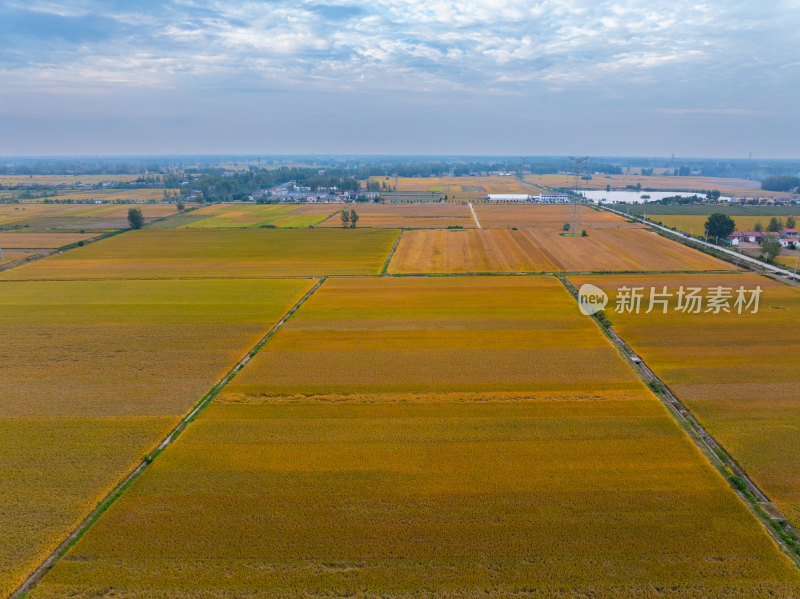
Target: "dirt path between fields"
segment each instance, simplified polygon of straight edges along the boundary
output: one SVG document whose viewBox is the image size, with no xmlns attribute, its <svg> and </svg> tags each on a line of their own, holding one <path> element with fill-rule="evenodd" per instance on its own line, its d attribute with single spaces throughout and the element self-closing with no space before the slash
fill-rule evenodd
<svg viewBox="0 0 800 599">
<path fill-rule="evenodd" d="M 482 229 L 482 227 L 474 210 L 473 206 L 471 202 L 467 202 L 475 222 L 478 229 Z"/>
<path fill-rule="evenodd" d="M 709 457 L 711 462 L 724 478 L 730 482 L 735 476 L 745 488 L 731 486 L 734 491 L 763 525 L 768 533 L 793 561 L 795 565 L 800 566 L 800 560 L 797 555 L 771 524 L 776 523 L 797 542 L 800 536 L 788 519 L 755 484 L 744 470 L 736 461 L 707 431 L 684 404 L 671 391 L 668 387 L 645 363 L 634 351 L 632 347 L 610 326 L 605 326 L 593 315 L 591 317 L 623 357 L 651 389 L 703 454 Z M 577 302 L 578 290 L 562 275 L 556 276 Z"/>
</svg>

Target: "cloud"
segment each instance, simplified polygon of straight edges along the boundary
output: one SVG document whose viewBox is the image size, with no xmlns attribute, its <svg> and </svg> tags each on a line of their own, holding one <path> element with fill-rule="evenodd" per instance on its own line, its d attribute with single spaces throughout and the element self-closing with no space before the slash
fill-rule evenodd
<svg viewBox="0 0 800 599">
<path fill-rule="evenodd" d="M 369 3 L 341 2 L 249 1 L 235 4 L 212 0 L 174 0 L 160 3 L 87 0 L 57 4 L 52 2 L 10 3 L 0 14 L 0 34 L 13 38 L 28 62 L 0 60 L 0 69 L 28 74 L 65 65 L 93 65 L 101 56 L 108 69 L 119 69 L 119 80 L 134 82 L 138 73 L 143 73 L 142 86 L 158 85 L 178 72 L 187 75 L 180 85 L 204 84 L 195 78 L 220 73 L 297 81 L 312 72 L 309 89 L 340 84 L 343 68 L 352 73 L 352 81 L 386 79 L 387 90 L 396 86 L 392 72 L 435 81 L 446 90 L 513 90 L 521 84 L 575 86 L 590 83 L 599 75 L 614 83 L 660 79 L 662 70 L 677 63 L 693 63 L 711 70 L 730 70 L 730 34 L 738 33 L 754 38 L 762 23 L 773 27 L 774 21 L 747 8 L 747 3 L 695 3 L 683 0 L 658 5 L 642 1 L 539 0 L 495 0 L 473 1 L 437 0 L 377 0 Z M 781 69 L 780 58 L 745 43 L 740 51 Z M 202 70 L 192 66 L 198 54 L 214 55 L 219 58 Z M 164 64 L 171 65 L 161 78 L 151 76 Z M 94 69 L 77 67 L 73 71 L 87 77 Z M 130 61 L 132 50 L 140 59 Z"/>
<path fill-rule="evenodd" d="M 580 112 L 594 119 L 629 119 L 632 114 L 673 121 L 674 115 L 729 115 L 752 119 L 768 113 L 790 115 L 800 89 L 800 63 L 796 60 L 800 21 L 797 0 L 778 0 L 763 6 L 748 0 L 518 0 L 211 0 L 0 0 L 0 75 L 4 81 L 0 109 L 30 112 L 29 97 L 51 97 L 57 112 L 70 109 L 63 97 L 86 98 L 70 108 L 79 113 L 94 98 L 140 98 L 154 110 L 166 93 L 181 97 L 184 105 L 202 101 L 229 107 L 248 101 L 253 112 L 267 101 L 278 105 L 278 94 L 296 94 L 312 98 L 348 96 L 340 110 L 383 103 L 390 114 L 414 114 L 415 106 L 438 106 L 447 115 L 456 104 L 470 107 L 462 116 L 473 123 L 486 118 L 486 110 L 499 110 L 518 119 L 545 112 L 556 119 Z"/>
</svg>

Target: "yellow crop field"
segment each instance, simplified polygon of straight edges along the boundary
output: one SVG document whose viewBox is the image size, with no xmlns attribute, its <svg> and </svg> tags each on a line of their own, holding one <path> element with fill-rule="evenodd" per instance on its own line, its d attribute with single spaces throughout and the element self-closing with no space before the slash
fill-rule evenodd
<svg viewBox="0 0 800 599">
<path fill-rule="evenodd" d="M 404 234 L 390 263 L 388 272 L 396 274 L 442 273 L 537 272 L 687 270 L 731 270 L 733 266 L 640 228 L 599 228 L 590 230 L 588 237 L 560 236 L 558 227 L 551 228 L 492 229 L 461 231 L 409 231 Z"/>
<path fill-rule="evenodd" d="M 482 227 L 497 228 L 520 227 L 547 227 L 560 231 L 564 223 L 572 221 L 573 205 L 517 204 L 475 204 L 474 209 Z M 595 210 L 585 206 L 580 208 L 580 215 L 586 228 L 599 228 L 608 227 L 612 228 L 625 227 L 639 228 L 643 225 L 636 223 L 630 223 L 625 219 L 607 211 Z"/>
<path fill-rule="evenodd" d="M 655 222 L 661 222 L 664 226 L 673 227 L 684 232 L 692 234 L 696 236 L 703 236 L 708 215 L 664 215 L 659 214 L 650 216 L 649 219 Z M 731 214 L 730 217 L 734 220 L 737 231 L 753 231 L 755 223 L 759 222 L 766 228 L 772 217 L 771 215 L 741 215 Z M 782 218 L 785 223 L 787 216 L 777 218 Z"/>
<path fill-rule="evenodd" d="M 104 230 L 128 228 L 127 214 L 132 205 L 128 204 L 37 204 L 18 204 L 0 205 L 0 227 L 5 229 L 48 230 L 61 230 L 65 229 L 77 231 L 83 229 Z M 175 205 L 163 204 L 142 204 L 135 207 L 142 211 L 146 221 L 175 214 Z"/>
<path fill-rule="evenodd" d="M 16 232 L 0 232 L 0 250 L 6 251 L 6 248 L 37 249 L 46 248 L 56 248 L 81 241 L 85 241 L 93 238 L 96 234 L 64 233 L 38 233 Z"/>
<path fill-rule="evenodd" d="M 81 521 L 95 504 L 153 447 L 191 406 L 297 301 L 313 282 L 305 280 L 234 281 L 0 282 L 0 338 L 4 339 L 0 367 L 0 531 L 0 596 L 6 596 Z"/>
<path fill-rule="evenodd" d="M 793 195 L 787 192 L 764 191 L 760 189 L 760 182 L 746 179 L 724 178 L 693 176 L 646 176 L 630 174 L 614 175 L 595 174 L 591 180 L 581 180 L 581 189 L 605 189 L 609 184 L 612 189 L 624 189 L 629 185 L 635 186 L 641 184 L 642 189 L 686 191 L 701 193 L 705 190 L 713 189 L 718 190 L 724 195 L 751 197 L 756 196 L 782 196 Z M 574 184 L 574 176 L 569 174 L 546 174 L 544 175 L 528 175 L 524 178 L 534 184 L 550 187 L 563 188 L 567 187 L 571 188 Z"/>
<path fill-rule="evenodd" d="M 800 575 L 599 331 L 556 280 L 546 277 L 328 279 L 233 380 L 234 392 L 214 402 L 143 474 L 40 583 L 31 597 L 176 597 L 270 596 L 281 597 L 502 597 L 565 596 L 620 597 L 648 596 L 667 588 L 670 597 L 784 597 L 800 595 Z"/>
<path fill-rule="evenodd" d="M 795 251 L 788 254 L 779 256 L 775 260 L 775 262 L 780 265 L 793 271 L 797 266 L 798 270 L 798 273 L 800 273 L 800 251 Z"/>
<path fill-rule="evenodd" d="M 476 225 L 469 208 L 466 204 L 445 203 L 383 204 L 369 204 L 355 204 L 350 207 L 358 212 L 359 219 L 356 226 L 366 228 L 370 227 L 379 228 L 446 228 L 450 226 L 458 226 L 473 229 Z M 323 227 L 343 227 L 339 215 L 334 215 L 319 226 Z"/>
<path fill-rule="evenodd" d="M 644 288 L 648 294 L 652 285 L 660 292 L 665 284 L 674 295 L 680 287 L 700 287 L 703 291 L 720 286 L 730 289 L 734 299 L 728 302 L 731 313 L 706 313 L 706 306 L 697 314 L 671 310 L 662 315 L 660 306 L 649 314 L 617 314 L 612 307 L 607 312 L 616 329 L 689 407 L 775 503 L 788 515 L 795 525 L 800 524 L 800 415 L 800 339 L 797 334 L 800 321 L 800 290 L 751 274 L 734 275 L 698 275 L 579 277 L 570 280 L 579 285 L 587 281 L 612 292 L 610 306 L 614 306 L 616 290 L 623 286 Z M 758 314 L 746 310 L 740 315 L 733 304 L 739 287 L 753 289 L 762 287 Z M 675 307 L 678 297 L 669 299 Z"/>
<path fill-rule="evenodd" d="M 254 278 L 274 276 L 315 276 L 333 274 L 377 274 L 386 260 L 399 233 L 393 230 L 364 229 L 348 230 L 276 229 L 144 229 L 129 232 L 61 254 L 50 259 L 21 267 L 3 274 L 0 278 L 20 280 L 43 279 L 115 279 L 202 278 Z"/>
<path fill-rule="evenodd" d="M 395 278 L 329 279 L 226 388 L 223 397 L 237 401 L 259 401 L 265 397 L 278 397 L 381 394 L 423 395 L 434 393 L 506 393 L 512 396 L 601 397 L 609 393 L 616 398 L 621 392 L 640 393 L 641 387 L 589 319 L 582 319 L 560 283 L 555 278 L 539 277 L 424 278 L 400 277 Z"/>
<path fill-rule="evenodd" d="M 273 227 L 301 228 L 316 225 L 335 212 L 343 208 L 343 204 L 240 204 L 216 204 L 205 206 L 186 215 L 177 221 L 182 228 L 228 228 Z"/>
</svg>

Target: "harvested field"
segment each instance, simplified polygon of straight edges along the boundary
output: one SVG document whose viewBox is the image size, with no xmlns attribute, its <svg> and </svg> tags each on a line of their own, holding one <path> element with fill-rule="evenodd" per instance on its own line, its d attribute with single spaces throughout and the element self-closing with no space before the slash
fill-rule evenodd
<svg viewBox="0 0 800 599">
<path fill-rule="evenodd" d="M 332 214 L 342 208 L 341 204 L 215 204 L 191 212 L 192 221 L 178 226 L 189 228 L 221 228 L 272 227 L 303 228 L 319 224 Z"/>
<path fill-rule="evenodd" d="M 605 189 L 608 184 L 613 189 L 625 189 L 629 185 L 635 186 L 640 183 L 642 190 L 660 190 L 667 191 L 671 190 L 704 194 L 705 190 L 714 189 L 718 190 L 724 195 L 728 195 L 749 197 L 760 196 L 769 196 L 773 197 L 793 195 L 787 192 L 778 192 L 761 190 L 759 181 L 743 179 L 693 176 L 646 176 L 629 174 L 615 175 L 596 174 L 589 180 L 581 180 L 581 188 L 586 189 Z M 524 178 L 534 184 L 559 188 L 571 188 L 574 184 L 574 176 L 570 174 L 546 174 L 544 175 L 528 175 Z"/>
<path fill-rule="evenodd" d="M 154 189 L 131 189 L 69 190 L 54 196 L 47 198 L 55 201 L 72 200 L 84 202 L 89 201 L 116 202 L 149 202 L 154 201 L 159 202 L 164 201 L 164 193 L 165 189 L 161 188 Z M 180 190 L 176 189 L 166 189 L 171 198 L 173 194 L 178 194 Z"/>
<path fill-rule="evenodd" d="M 564 223 L 572 221 L 572 205 L 567 205 L 495 204 L 477 204 L 473 207 L 483 228 L 536 227 L 545 227 L 560 231 Z M 607 211 L 596 210 L 586 206 L 579 209 L 586 229 L 609 227 L 613 228 L 624 227 L 631 227 L 638 228 L 643 226 L 637 223 L 630 223 L 625 219 Z"/>
<path fill-rule="evenodd" d="M 313 276 L 333 274 L 379 274 L 399 232 L 390 230 L 370 230 L 250 229 L 156 230 L 145 229 L 129 232 L 61 254 L 52 258 L 9 271 L 0 278 L 13 279 L 72 279 L 251 278 L 275 276 Z"/>
<path fill-rule="evenodd" d="M 86 241 L 91 239 L 96 236 L 95 234 L 65 233 L 38 233 L 16 232 L 0 232 L 0 248 L 5 252 L 7 248 L 33 249 L 54 248 L 60 247 L 81 241 Z"/>
<path fill-rule="evenodd" d="M 259 401 L 265 397 L 349 396 L 379 393 L 383 394 L 424 397 L 432 393 L 474 394 L 496 393 L 519 397 L 599 397 L 641 393 L 641 387 L 589 319 L 582 319 L 558 280 L 546 277 L 329 279 L 226 388 L 223 397 L 230 401 Z"/>
<path fill-rule="evenodd" d="M 592 229 L 588 237 L 561 236 L 558 231 L 541 228 L 521 229 L 489 229 L 469 231 L 410 231 L 405 233 L 389 266 L 388 272 L 395 274 L 441 273 L 538 272 L 684 270 L 732 270 L 734 266 L 639 228 L 604 228 Z"/>
<path fill-rule="evenodd" d="M 469 598 L 555 596 L 632 597 L 667 588 L 671 597 L 763 597 L 800 595 L 800 575 L 588 318 L 582 317 L 565 289 L 552 277 L 328 279 L 232 382 L 249 400 L 230 394 L 210 406 L 151 466 L 40 583 L 32 597 L 93 597 L 112 591 L 115 597 L 222 597 L 231 596 L 411 598 L 437 595 Z M 433 392 L 408 399 L 408 390 Z M 519 384 L 510 396 L 507 380 Z"/>
<path fill-rule="evenodd" d="M 5 596 L 82 520 L 91 509 L 150 450 L 227 370 L 231 368 L 313 283 L 305 280 L 233 281 L 203 281 L 4 282 L 0 284 L 0 338 L 4 339 L 0 364 L 0 472 L 4 473 L 0 493 L 0 595 Z"/>
<path fill-rule="evenodd" d="M 5 174 L 0 176 L 0 185 L 7 186 L 29 186 L 34 185 L 69 186 L 81 184 L 98 184 L 104 182 L 128 182 L 133 181 L 142 176 L 137 174 L 125 174 L 91 175 L 86 174 L 78 175 L 11 175 Z"/>
<path fill-rule="evenodd" d="M 445 228 L 453 226 L 459 226 L 465 228 L 475 228 L 475 222 L 467 204 L 437 203 L 430 204 L 416 203 L 414 204 L 356 204 L 352 206 L 359 216 L 358 227 L 367 228 Z M 321 227 L 343 227 L 338 215 L 322 223 Z"/>
<path fill-rule="evenodd" d="M 673 294 L 680 287 L 731 287 L 734 293 L 741 285 L 749 290 L 759 285 L 763 289 L 758 314 L 732 312 L 688 314 L 673 309 L 662 315 L 660 307 L 649 314 L 617 314 L 610 308 L 606 311 L 618 331 L 746 470 L 753 479 L 792 521 L 795 526 L 800 526 L 800 421 L 800 339 L 797 334 L 800 321 L 800 290 L 752 274 L 724 275 L 615 276 L 571 279 L 577 286 L 587 281 L 612 292 L 610 306 L 614 306 L 616 290 L 625 285 L 661 289 L 665 284 Z M 678 301 L 672 297 L 672 307 Z"/>
<path fill-rule="evenodd" d="M 467 176 L 463 177 L 401 177 L 397 179 L 397 190 L 401 192 L 406 191 L 426 191 L 439 192 L 447 196 L 448 200 L 462 201 L 479 200 L 484 199 L 488 193 L 507 194 L 523 193 L 535 195 L 541 192 L 542 188 L 534 184 L 521 182 L 514 177 L 498 176 L 475 177 Z M 374 177 L 371 179 L 391 186 L 395 186 L 395 178 Z"/>
<path fill-rule="evenodd" d="M 28 257 L 35 256 L 41 253 L 40 251 L 32 249 L 28 250 L 22 249 L 3 249 L 0 247 L 2 250 L 2 259 L 0 259 L 0 264 L 9 264 Z"/>
</svg>

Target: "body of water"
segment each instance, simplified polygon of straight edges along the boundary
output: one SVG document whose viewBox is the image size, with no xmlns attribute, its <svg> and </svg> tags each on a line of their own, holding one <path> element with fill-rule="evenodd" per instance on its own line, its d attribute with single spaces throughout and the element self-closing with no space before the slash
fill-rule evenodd
<svg viewBox="0 0 800 599">
<path fill-rule="evenodd" d="M 598 203 L 632 202 L 639 203 L 658 200 L 676 195 L 689 196 L 697 195 L 702 198 L 706 196 L 694 192 L 682 191 L 621 191 L 589 190 L 581 190 L 586 198 Z M 644 199 L 640 197 L 643 195 L 648 195 L 650 199 Z M 719 198 L 724 201 L 731 199 L 726 197 Z"/>
</svg>

